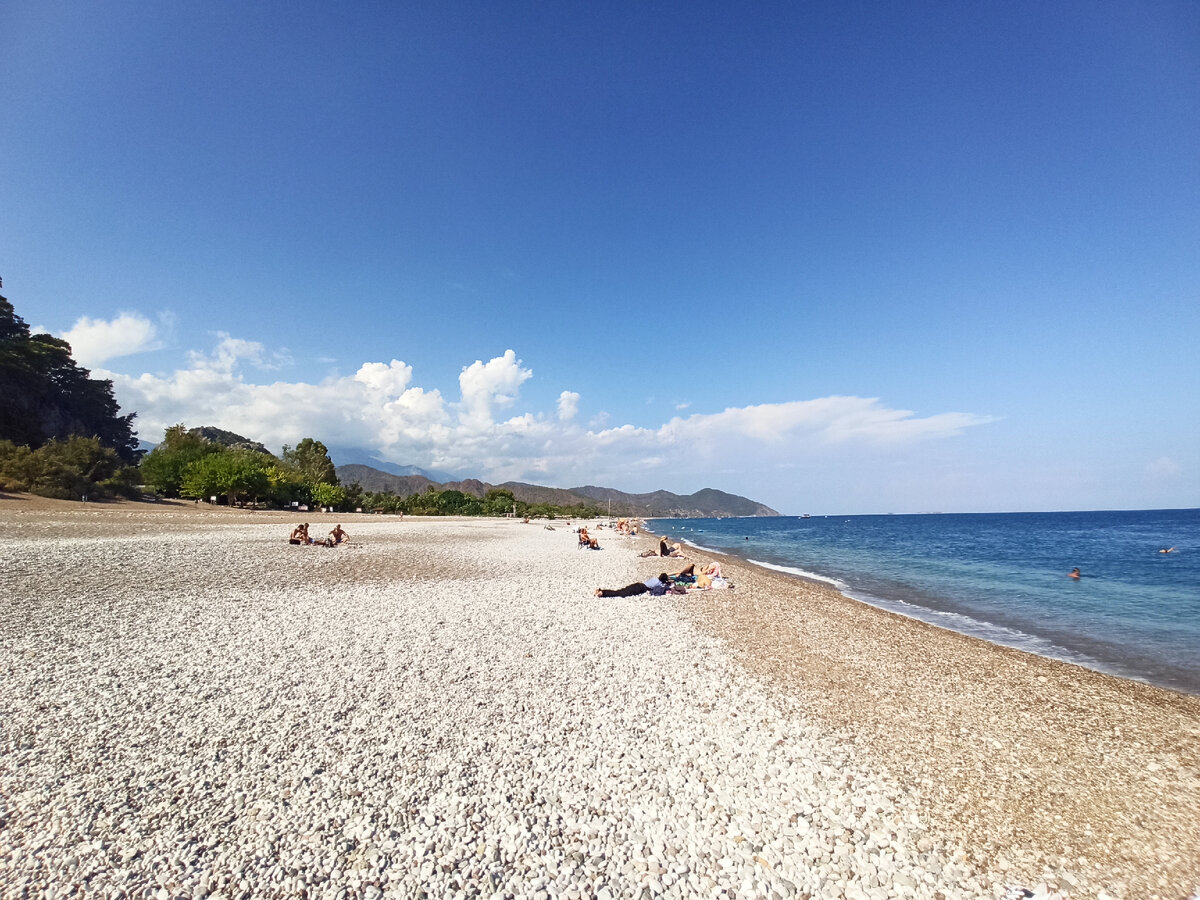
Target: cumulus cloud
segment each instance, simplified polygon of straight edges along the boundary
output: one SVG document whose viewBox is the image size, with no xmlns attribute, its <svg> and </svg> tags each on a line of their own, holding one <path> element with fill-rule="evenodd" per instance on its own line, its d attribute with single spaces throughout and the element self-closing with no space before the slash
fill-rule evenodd
<svg viewBox="0 0 1200 900">
<path fill-rule="evenodd" d="M 141 436 L 153 441 L 171 424 L 217 425 L 277 448 L 311 435 L 335 446 L 369 448 L 393 462 L 467 472 L 490 481 L 531 480 L 560 486 L 607 482 L 633 491 L 663 486 L 667 476 L 711 480 L 712 473 L 791 471 L 813 461 L 843 461 L 853 454 L 882 456 L 960 434 L 968 428 L 991 421 L 990 417 L 952 412 L 926 416 L 886 406 L 880 399 L 842 396 L 740 407 L 675 417 L 659 426 L 610 425 L 603 414 L 585 426 L 577 422 L 580 394 L 563 390 L 549 413 L 517 409 L 521 386 L 534 375 L 511 350 L 487 361 L 477 360 L 460 370 L 458 400 L 415 384 L 414 368 L 399 360 L 364 363 L 352 376 L 332 376 L 317 383 L 251 383 L 246 371 L 273 363 L 261 344 L 220 334 L 211 351 L 191 354 L 187 366 L 169 374 L 124 375 L 107 371 L 123 408 L 137 412 Z"/>
<path fill-rule="evenodd" d="M 509 349 L 501 356 L 484 363 L 478 360 L 463 369 L 459 377 L 459 381 L 462 398 L 461 404 L 463 425 L 483 430 L 492 424 L 492 407 L 507 407 L 515 402 L 520 385 L 533 376 L 531 371 L 522 367 L 513 350 Z"/>
<path fill-rule="evenodd" d="M 364 363 L 355 375 L 354 380 L 366 385 L 371 391 L 395 397 L 403 393 L 412 379 L 412 368 L 393 358 L 389 364 L 377 363 Z"/>
<path fill-rule="evenodd" d="M 77 320 L 71 329 L 59 335 L 71 345 L 73 358 L 81 365 L 89 368 L 101 364 L 110 359 L 156 349 L 161 346 L 155 324 L 142 315 L 134 313 L 120 313 L 116 318 L 109 321 L 84 317 Z"/>
<path fill-rule="evenodd" d="M 560 421 L 567 422 L 572 420 L 577 416 L 578 412 L 579 402 L 581 398 L 578 392 L 562 391 L 558 399 L 558 417 Z"/>
</svg>

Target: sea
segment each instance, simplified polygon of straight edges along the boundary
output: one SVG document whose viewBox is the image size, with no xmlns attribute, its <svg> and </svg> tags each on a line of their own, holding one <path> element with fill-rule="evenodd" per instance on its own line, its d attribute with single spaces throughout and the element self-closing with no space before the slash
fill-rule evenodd
<svg viewBox="0 0 1200 900">
<path fill-rule="evenodd" d="M 699 548 L 738 556 L 763 567 L 827 584 L 860 601 L 987 641 L 1192 694 L 1200 694 L 1200 509 L 978 514 L 882 515 L 650 520 L 650 531 Z M 1077 580 L 1067 576 L 1077 566 L 1083 575 Z"/>
</svg>

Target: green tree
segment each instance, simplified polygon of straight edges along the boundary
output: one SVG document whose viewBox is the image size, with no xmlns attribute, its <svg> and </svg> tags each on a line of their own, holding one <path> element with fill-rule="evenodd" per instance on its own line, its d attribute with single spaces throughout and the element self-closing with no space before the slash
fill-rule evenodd
<svg viewBox="0 0 1200 900">
<path fill-rule="evenodd" d="M 394 514 L 398 512 L 407 511 L 403 499 L 390 490 L 368 493 L 364 495 L 362 504 L 364 509 L 370 511 L 381 509 L 386 513 Z"/>
<path fill-rule="evenodd" d="M 486 493 L 482 503 L 482 510 L 485 515 L 496 516 L 502 516 L 512 512 L 517 502 L 512 491 L 507 489 L 493 488 Z"/>
<path fill-rule="evenodd" d="M 482 512 L 483 506 L 480 500 L 456 490 L 446 490 L 438 493 L 435 507 L 437 512 L 446 515 L 475 515 Z"/>
<path fill-rule="evenodd" d="M 219 445 L 205 440 L 197 434 L 189 432 L 182 423 L 166 428 L 163 441 L 142 459 L 140 466 L 143 483 L 158 493 L 173 497 L 180 496 L 185 473 L 192 464 L 204 456 L 222 452 L 223 448 Z"/>
<path fill-rule="evenodd" d="M 272 503 L 282 506 L 289 506 L 294 502 L 308 504 L 311 494 L 310 488 L 295 470 L 270 458 L 267 468 L 267 474 L 269 485 L 267 495 Z"/>
<path fill-rule="evenodd" d="M 338 481 L 335 467 L 328 454 L 327 447 L 322 442 L 309 438 L 305 438 L 293 449 L 285 445 L 282 450 L 282 457 L 285 462 L 299 472 L 303 480 L 309 485 L 326 484 L 337 485 Z"/>
<path fill-rule="evenodd" d="M 203 499 L 216 495 L 224 495 L 231 506 L 240 501 L 257 500 L 267 495 L 271 486 L 269 474 L 270 458 L 251 450 L 224 450 L 201 457 L 191 464 L 185 472 L 181 492 L 184 497 Z"/>
<path fill-rule="evenodd" d="M 77 500 L 84 496 L 104 497 L 119 493 L 128 495 L 132 490 L 132 480 L 125 472 L 126 468 L 115 450 L 102 444 L 99 438 L 73 436 L 63 441 L 52 440 L 35 449 L 8 441 L 0 441 L 0 487 L 10 490 L 22 490 L 53 498 Z"/>
<path fill-rule="evenodd" d="M 313 503 L 320 508 L 331 507 L 336 508 L 344 502 L 346 493 L 341 486 L 325 483 L 319 483 L 312 486 L 311 490 Z"/>
<path fill-rule="evenodd" d="M 360 483 L 356 481 L 345 488 L 345 497 L 344 502 L 349 509 L 366 508 L 366 502 L 367 495 Z"/>
<path fill-rule="evenodd" d="M 29 446 L 17 444 L 10 440 L 0 440 L 0 490 L 15 491 L 28 491 L 33 478 L 36 464 L 33 459 L 33 450 Z"/>
<path fill-rule="evenodd" d="M 132 425 L 134 414 L 122 415 L 113 395 L 111 380 L 90 379 L 90 372 L 74 363 L 69 343 L 47 334 L 30 335 L 30 330 L 6 298 L 0 296 L 0 407 L 0 437 L 35 449 L 52 440 L 63 441 L 72 436 L 96 437 L 102 445 L 114 450 L 120 459 L 132 464 L 137 458 L 137 440 Z"/>
</svg>

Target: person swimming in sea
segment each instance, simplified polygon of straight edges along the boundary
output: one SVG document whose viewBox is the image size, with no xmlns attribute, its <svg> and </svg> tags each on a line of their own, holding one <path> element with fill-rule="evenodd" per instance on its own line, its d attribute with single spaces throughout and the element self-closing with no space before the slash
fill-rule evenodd
<svg viewBox="0 0 1200 900">
<path fill-rule="evenodd" d="M 1079 567 L 1075 567 L 1067 576 L 1073 579 L 1078 579 L 1082 576 Z"/>
<path fill-rule="evenodd" d="M 1160 549 L 1158 552 L 1161 554 L 1166 554 L 1171 553 L 1175 551 L 1175 547 L 1171 546 L 1173 547 Z"/>
</svg>

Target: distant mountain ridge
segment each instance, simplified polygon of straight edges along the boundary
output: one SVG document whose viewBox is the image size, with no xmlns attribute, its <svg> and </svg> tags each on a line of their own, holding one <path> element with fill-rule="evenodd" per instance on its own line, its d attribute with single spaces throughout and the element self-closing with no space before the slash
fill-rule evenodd
<svg viewBox="0 0 1200 900">
<path fill-rule="evenodd" d="M 597 505 L 608 511 L 610 500 L 612 514 L 621 516 L 668 517 L 779 516 L 776 510 L 750 499 L 711 488 L 706 488 L 689 495 L 679 495 L 665 490 L 644 494 L 631 494 L 611 488 L 589 486 L 567 489 L 554 488 L 517 482 L 507 482 L 495 485 L 473 479 L 438 483 L 422 475 L 396 475 L 362 464 L 337 465 L 336 471 L 342 484 L 358 483 L 366 490 L 373 492 L 390 491 L 401 497 L 421 493 L 431 486 L 439 490 L 458 490 L 465 494 L 481 498 L 492 488 L 509 489 L 517 500 L 528 503 L 547 503 L 560 506 L 583 504 Z"/>
<path fill-rule="evenodd" d="M 421 468 L 413 465 L 400 465 L 380 459 L 367 449 L 356 447 L 328 447 L 328 454 L 338 468 L 344 465 L 359 465 L 397 476 L 422 476 L 435 482 L 442 483 L 456 480 L 459 476 L 453 473 Z"/>
</svg>

